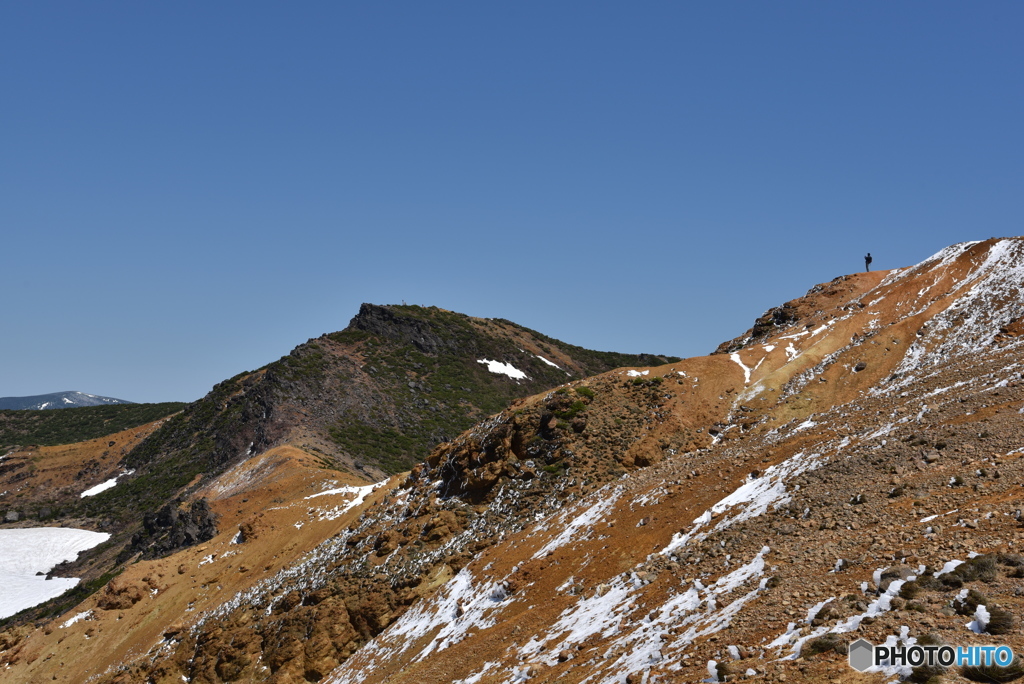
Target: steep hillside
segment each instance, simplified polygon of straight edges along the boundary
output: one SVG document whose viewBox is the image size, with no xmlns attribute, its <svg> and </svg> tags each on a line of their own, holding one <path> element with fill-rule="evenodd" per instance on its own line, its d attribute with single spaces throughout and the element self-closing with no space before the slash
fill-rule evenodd
<svg viewBox="0 0 1024 684">
<path fill-rule="evenodd" d="M 0 449 L 6 450 L 17 445 L 51 446 L 81 442 L 149 423 L 170 415 L 184 408 L 187 404 L 175 402 L 152 404 L 132 404 L 86 407 L 58 412 L 50 410 L 0 410 Z"/>
<path fill-rule="evenodd" d="M 514 400 L 554 386 L 566 379 L 602 372 L 623 363 L 664 362 L 666 357 L 593 352 L 552 340 L 505 321 L 477 319 L 440 309 L 409 306 L 379 306 L 364 304 L 345 330 L 308 341 L 283 358 L 257 371 L 242 374 L 216 386 L 211 393 L 174 417 L 124 459 L 123 468 L 135 473 L 116 489 L 80 504 L 81 516 L 115 518 L 115 522 L 128 523 L 174 499 L 186 500 L 208 479 L 255 455 L 286 443 L 303 449 L 324 466 L 370 482 L 406 469 L 424 457 L 435 444 L 450 438 Z M 131 549 L 146 550 L 151 533 L 136 537 Z"/>
<path fill-rule="evenodd" d="M 62 576 L 81 577 L 87 586 L 140 557 L 153 558 L 210 540 L 224 524 L 224 514 L 209 505 L 219 497 L 207 490 L 211 479 L 288 446 L 297 454 L 288 467 L 326 472 L 340 481 L 367 483 L 412 466 L 438 442 L 450 438 L 513 400 L 554 386 L 565 379 L 604 371 L 620 363 L 663 362 L 670 358 L 589 351 L 554 340 L 507 321 L 478 319 L 435 308 L 374 306 L 366 304 L 345 330 L 308 341 L 280 360 L 218 384 L 207 396 L 155 425 L 127 450 L 118 443 L 97 458 L 90 447 L 66 450 L 68 459 L 55 459 L 50 452 L 26 449 L 10 455 L 1 466 L 1 499 L 15 519 L 0 524 L 61 524 L 111 533 L 112 540 L 54 571 Z M 72 412 L 20 413 L 15 416 L 0 414 L 0 424 L 16 443 L 95 429 L 98 424 L 72 420 L 91 408 Z M 18 620 L 33 619 L 65 605 L 58 601 L 18 616 Z M 80 494 L 104 482 L 110 485 L 86 497 Z"/>
<path fill-rule="evenodd" d="M 109 405 L 131 404 L 132 402 L 114 398 L 88 394 L 76 391 L 62 392 L 22 397 L 0 397 L 0 410 L 46 410 Z"/>
<path fill-rule="evenodd" d="M 6 632 L 0 659 L 15 681 L 176 682 L 628 682 L 768 681 L 851 682 L 1003 680 L 1014 673 L 955 668 L 944 672 L 885 666 L 860 675 L 847 665 L 843 649 L 857 637 L 880 643 L 1008 644 L 1021 653 L 1024 569 L 1021 484 L 1024 480 L 1024 344 L 1018 336 L 1024 319 L 1024 239 L 957 244 L 911 268 L 845 276 L 759 318 L 753 329 L 709 356 L 567 380 L 560 388 L 523 398 L 433 450 L 409 472 L 363 488 L 308 469 L 309 452 L 264 451 L 198 486 L 225 521 L 209 541 L 160 559 L 138 561 L 69 618 Z"/>
</svg>

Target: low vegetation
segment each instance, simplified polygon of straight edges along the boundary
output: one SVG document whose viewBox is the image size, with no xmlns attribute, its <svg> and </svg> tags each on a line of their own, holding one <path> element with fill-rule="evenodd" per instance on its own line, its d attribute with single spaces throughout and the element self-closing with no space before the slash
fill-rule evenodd
<svg viewBox="0 0 1024 684">
<path fill-rule="evenodd" d="M 152 422 L 182 410 L 187 404 L 178 402 L 147 404 L 125 404 L 70 408 L 57 410 L 0 410 L 0 448 L 18 445 L 50 446 L 68 444 L 94 439 Z"/>
</svg>

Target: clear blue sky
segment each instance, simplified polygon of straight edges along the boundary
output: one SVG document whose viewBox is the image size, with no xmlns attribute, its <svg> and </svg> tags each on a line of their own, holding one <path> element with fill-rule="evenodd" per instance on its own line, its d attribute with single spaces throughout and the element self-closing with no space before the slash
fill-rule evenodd
<svg viewBox="0 0 1024 684">
<path fill-rule="evenodd" d="M 825 280 L 860 269 L 867 250 L 881 269 L 913 264 L 951 242 L 1024 233 L 1024 4 L 1017 2 L 501 3 L 7 2 L 0 5 L 0 203 L 3 303 L 0 330 L 0 397 L 74 389 L 139 401 L 194 400 L 220 380 L 274 360 L 308 338 L 343 328 L 362 302 L 435 305 L 478 316 L 507 318 L 569 342 L 602 350 L 698 355 L 747 329 L 757 315 Z"/>
</svg>

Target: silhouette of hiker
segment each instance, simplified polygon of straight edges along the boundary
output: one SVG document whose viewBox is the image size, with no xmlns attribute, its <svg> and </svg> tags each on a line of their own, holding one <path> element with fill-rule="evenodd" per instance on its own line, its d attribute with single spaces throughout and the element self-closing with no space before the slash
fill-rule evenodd
<svg viewBox="0 0 1024 684">
<path fill-rule="evenodd" d="M 865 268 L 866 272 L 870 272 L 870 265 L 873 261 L 872 257 L 870 253 L 866 253 L 868 254 L 864 257 L 865 261 Z"/>
</svg>

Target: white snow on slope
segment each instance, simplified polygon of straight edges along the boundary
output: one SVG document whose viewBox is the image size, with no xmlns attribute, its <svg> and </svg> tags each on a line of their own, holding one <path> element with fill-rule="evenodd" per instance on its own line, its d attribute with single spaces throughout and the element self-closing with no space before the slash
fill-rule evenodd
<svg viewBox="0 0 1024 684">
<path fill-rule="evenodd" d="M 557 368 L 561 370 L 559 366 L 551 361 L 542 356 L 538 355 L 534 355 L 544 363 L 555 368 Z"/>
<path fill-rule="evenodd" d="M 386 480 L 374 484 L 360 487 L 358 486 L 344 486 L 319 492 L 315 494 L 304 497 L 304 501 L 328 495 L 346 494 L 351 493 L 357 496 L 349 503 L 353 506 L 360 504 L 365 498 L 370 493 L 383 484 L 387 482 Z"/>
<path fill-rule="evenodd" d="M 94 496 L 115 486 L 119 477 L 133 474 L 135 470 L 129 470 L 114 477 L 91 488 L 86 490 L 80 494 L 80 498 Z"/>
<path fill-rule="evenodd" d="M 617 673 L 638 671 L 656 664 L 672 671 L 680 666 L 673 661 L 680 655 L 680 648 L 690 644 L 698 638 L 718 632 L 729 625 L 733 616 L 761 590 L 756 587 L 721 607 L 718 601 L 746 583 L 762 575 L 765 567 L 764 557 L 771 550 L 766 546 L 748 562 L 706 587 L 698 581 L 684 591 L 679 591 L 658 607 L 653 608 L 643 603 L 639 593 L 644 585 L 634 574 L 616 576 L 602 593 L 583 598 L 563 612 L 557 621 L 540 638 L 534 637 L 520 649 L 520 657 L 536 657 L 552 666 L 557 664 L 557 654 L 578 644 L 595 634 L 615 638 L 606 651 L 608 659 L 616 658 L 605 666 L 606 671 Z M 669 657 L 663 652 L 664 640 L 670 633 L 676 635 L 671 643 L 676 655 Z M 599 681 L 622 681 L 603 678 Z M 549 645 L 559 637 L 557 645 Z"/>
<path fill-rule="evenodd" d="M 891 600 L 897 596 L 905 580 L 893 580 L 884 593 L 868 605 L 867 609 L 862 613 L 837 622 L 834 626 L 821 626 L 801 636 L 801 632 L 796 623 L 789 623 L 787 631 L 768 644 L 769 648 L 783 649 L 788 648 L 792 649 L 790 653 L 780 659 L 787 660 L 794 660 L 799 658 L 803 645 L 807 642 L 828 633 L 846 633 L 855 631 L 859 628 L 862 621 L 867 618 L 874 618 L 892 609 Z M 820 604 L 822 605 L 834 599 L 833 597 Z M 809 611 L 808 618 L 813 617 Z"/>
<path fill-rule="evenodd" d="M 431 652 L 443 650 L 461 641 L 473 630 L 485 629 L 495 624 L 495 618 L 490 614 L 493 609 L 502 607 L 508 596 L 503 580 L 478 582 L 468 568 L 464 568 L 434 595 L 415 604 L 384 632 L 364 646 L 360 654 L 364 659 L 387 658 L 401 653 L 418 644 L 421 638 L 432 635 L 429 642 L 419 651 L 413 662 L 426 658 Z M 363 681 L 360 673 L 347 673 L 344 665 L 326 680 L 333 684 Z"/>
<path fill-rule="evenodd" d="M 683 548 L 693 539 L 701 540 L 713 531 L 724 529 L 737 522 L 762 515 L 773 505 L 777 507 L 789 499 L 785 482 L 801 473 L 814 469 L 819 466 L 821 454 L 800 452 L 783 462 L 767 469 L 760 477 L 750 478 L 742 485 L 714 505 L 693 521 L 694 526 L 688 533 L 676 533 L 668 545 L 659 552 L 664 555 L 669 555 Z M 714 515 L 722 514 L 727 511 L 731 514 L 722 516 L 714 530 L 702 529 L 710 523 Z"/>
<path fill-rule="evenodd" d="M 328 508 L 316 509 L 309 509 L 309 514 L 319 521 L 330 520 L 335 520 L 348 511 L 362 504 L 368 495 L 388 482 L 387 479 L 374 484 L 359 487 L 355 486 L 345 486 L 323 491 L 303 498 L 307 500 L 329 495 L 354 494 L 353 498 L 342 505 Z M 296 528 L 301 527 L 301 523 L 296 523 Z"/>
<path fill-rule="evenodd" d="M 945 563 L 943 567 L 938 571 L 937 570 L 934 574 L 935 577 L 939 577 L 943 575 L 953 571 L 955 568 L 964 563 L 964 561 L 958 560 L 953 560 Z"/>
<path fill-rule="evenodd" d="M 78 613 L 61 624 L 61 628 L 66 628 L 70 626 L 79 621 L 83 620 L 88 619 L 93 616 L 93 610 L 88 610 L 83 612 Z"/>
<path fill-rule="evenodd" d="M 979 604 L 976 609 L 974 616 L 975 619 L 965 625 L 970 629 L 970 630 L 976 634 L 982 634 L 986 629 L 990 620 L 990 614 L 985 605 Z"/>
<path fill-rule="evenodd" d="M 80 552 L 93 547 L 109 539 L 109 534 L 69 528 L 44 528 L 0 530 L 0 618 L 6 617 L 60 595 L 77 585 L 78 578 L 56 578 L 49 580 L 36 572 L 45 573 L 61 562 L 74 560 Z"/>
<path fill-rule="evenodd" d="M 878 396 L 909 385 L 917 379 L 917 375 L 940 363 L 988 349 L 1001 328 L 1010 321 L 1024 316 L 1024 301 L 1019 297 L 1020 283 L 1024 281 L 1024 241 L 1008 239 L 998 241 L 991 245 L 982 262 L 971 270 L 968 275 L 951 287 L 948 296 L 955 299 L 951 305 L 930 319 L 921 330 L 892 376 L 893 381 L 884 382 L 869 391 L 871 395 Z M 933 272 L 938 279 L 957 257 L 977 243 L 971 242 L 948 247 L 918 265 L 893 274 L 881 282 L 878 288 L 893 284 L 906 277 Z"/>
<path fill-rule="evenodd" d="M 118 475 L 110 479 L 84 491 L 80 494 L 80 498 L 83 498 L 96 495 L 113 487 L 117 484 Z"/>
<path fill-rule="evenodd" d="M 793 429 L 793 433 L 816 426 L 817 424 L 816 422 L 809 418 L 803 422 L 798 425 Z"/>
<path fill-rule="evenodd" d="M 930 515 L 923 518 L 918 522 L 924 523 L 932 520 L 941 516 L 945 516 L 958 511 L 958 509 L 954 509 L 945 513 Z"/>
<path fill-rule="evenodd" d="M 642 371 L 632 370 L 627 371 L 627 376 L 632 377 L 637 377 L 644 376 L 649 374 L 649 370 Z"/>
<path fill-rule="evenodd" d="M 744 383 L 749 385 L 750 379 L 751 369 L 744 364 L 741 359 L 738 353 L 730 353 L 730 358 L 741 367 L 744 373 L 745 378 Z"/>
<path fill-rule="evenodd" d="M 615 488 L 608 497 L 601 500 L 591 506 L 562 528 L 561 532 L 533 555 L 533 559 L 543 558 L 549 552 L 562 546 L 572 540 L 580 530 L 589 530 L 612 508 L 622 492 L 622 488 Z"/>
<path fill-rule="evenodd" d="M 506 375 L 514 379 L 527 379 L 526 374 L 522 371 L 509 364 L 494 360 L 482 359 L 477 363 L 485 364 L 491 373 Z"/>
</svg>

